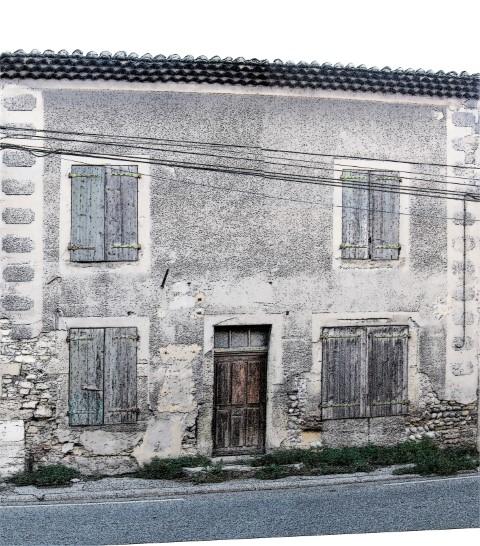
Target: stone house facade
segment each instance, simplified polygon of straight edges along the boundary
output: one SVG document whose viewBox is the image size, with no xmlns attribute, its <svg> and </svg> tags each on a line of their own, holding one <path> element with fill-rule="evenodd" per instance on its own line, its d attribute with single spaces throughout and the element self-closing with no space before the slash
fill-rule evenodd
<svg viewBox="0 0 480 546">
<path fill-rule="evenodd" d="M 462 74 L 233 59 L 39 52 L 0 55 L 1 294 L 0 305 L 0 477 L 28 466 L 56 462 L 74 466 L 86 473 L 116 474 L 130 471 L 156 455 L 163 457 L 197 453 L 224 456 L 293 447 L 383 444 L 430 437 L 442 444 L 478 445 L 479 211 L 479 77 Z"/>
</svg>

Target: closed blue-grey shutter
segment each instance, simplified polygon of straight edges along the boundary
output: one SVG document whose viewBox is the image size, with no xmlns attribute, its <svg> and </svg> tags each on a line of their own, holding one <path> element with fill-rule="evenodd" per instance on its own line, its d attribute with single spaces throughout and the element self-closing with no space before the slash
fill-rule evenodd
<svg viewBox="0 0 480 546">
<path fill-rule="evenodd" d="M 366 332 L 364 328 L 350 327 L 331 327 L 322 329 L 322 397 L 321 406 L 322 419 L 338 419 L 359 417 L 365 415 L 365 399 L 364 395 L 366 380 Z"/>
<path fill-rule="evenodd" d="M 368 329 L 368 396 L 369 416 L 373 417 L 405 414 L 408 413 L 407 379 L 407 356 L 408 326 L 386 326 L 384 327 L 372 327 Z"/>
<path fill-rule="evenodd" d="M 97 425 L 103 423 L 103 384 L 104 362 L 104 329 L 87 328 L 85 329 L 69 329 L 69 417 L 70 425 Z"/>
<path fill-rule="evenodd" d="M 104 261 L 105 255 L 104 240 L 105 232 L 104 217 L 105 195 L 105 168 L 98 166 L 75 166 L 71 170 L 71 233 L 69 249 L 71 262 L 93 262 Z"/>
<path fill-rule="evenodd" d="M 341 254 L 343 259 L 368 259 L 369 255 L 369 208 L 368 173 L 363 171 L 353 171 L 344 170 L 342 174 L 342 233 Z"/>
<path fill-rule="evenodd" d="M 400 249 L 399 238 L 399 220 L 400 194 L 398 193 L 400 188 L 400 180 L 397 174 L 393 172 L 372 172 L 369 177 L 372 184 L 370 195 L 371 225 L 371 258 L 375 260 L 398 260 Z M 381 185 L 387 191 L 382 191 Z"/>
<path fill-rule="evenodd" d="M 137 329 L 133 327 L 125 327 L 121 328 L 105 328 L 105 377 L 104 400 L 104 423 L 132 423 L 137 421 Z"/>
<path fill-rule="evenodd" d="M 138 203 L 137 190 L 138 170 L 137 166 L 112 166 L 106 168 L 105 207 L 105 248 L 107 261 L 134 261 L 138 259 Z"/>
</svg>

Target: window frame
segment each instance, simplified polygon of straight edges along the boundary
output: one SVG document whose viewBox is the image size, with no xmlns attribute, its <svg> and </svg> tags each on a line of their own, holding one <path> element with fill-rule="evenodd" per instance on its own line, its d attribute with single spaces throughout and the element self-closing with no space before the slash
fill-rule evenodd
<svg viewBox="0 0 480 546">
<path fill-rule="evenodd" d="M 270 337 L 270 325 L 239 325 L 234 326 L 218 326 L 214 328 L 214 352 L 218 354 L 220 353 L 243 352 L 255 352 L 264 353 L 268 352 Z M 243 344 L 234 343 L 233 336 L 242 332 L 246 334 L 247 342 Z M 264 336 L 264 342 L 260 344 L 252 343 L 252 332 L 254 336 L 259 334 Z M 219 338 L 222 333 L 227 335 L 227 344 L 221 344 Z"/>
</svg>

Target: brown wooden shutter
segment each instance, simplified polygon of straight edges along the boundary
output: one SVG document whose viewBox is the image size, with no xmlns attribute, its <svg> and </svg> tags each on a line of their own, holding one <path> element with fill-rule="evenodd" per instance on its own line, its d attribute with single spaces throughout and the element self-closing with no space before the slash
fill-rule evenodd
<svg viewBox="0 0 480 546">
<path fill-rule="evenodd" d="M 103 379 L 104 357 L 104 329 L 70 329 L 69 336 L 70 368 L 69 373 L 69 417 L 70 425 L 98 425 L 103 423 Z"/>
<path fill-rule="evenodd" d="M 386 172 L 378 173 L 372 172 L 370 175 L 370 181 L 377 186 L 384 186 L 387 191 L 382 191 L 373 187 L 370 192 L 370 214 L 371 236 L 371 258 L 375 260 L 398 260 L 400 249 L 399 240 L 399 219 L 400 197 L 398 191 L 400 187 L 400 180 L 396 174 L 392 172 Z"/>
<path fill-rule="evenodd" d="M 137 330 L 134 326 L 125 328 L 105 328 L 105 352 L 104 423 L 132 423 L 137 421 Z"/>
<path fill-rule="evenodd" d="M 103 261 L 105 257 L 104 240 L 105 229 L 104 210 L 105 188 L 105 168 L 97 166 L 79 166 L 73 165 L 71 171 L 71 235 L 69 248 L 71 261 L 78 262 L 92 262 Z"/>
<path fill-rule="evenodd" d="M 105 239 L 106 256 L 108 261 L 134 261 L 138 259 L 138 202 L 137 190 L 138 170 L 137 166 L 114 166 L 106 168 Z"/>
<path fill-rule="evenodd" d="M 408 414 L 407 393 L 407 354 L 408 326 L 387 326 L 385 327 L 372 327 L 368 329 L 368 397 L 369 413 L 371 417 Z"/>
<path fill-rule="evenodd" d="M 366 357 L 365 352 L 366 332 L 364 328 L 350 327 L 323 328 L 322 335 L 322 419 L 336 419 L 360 417 L 364 415 L 364 399 L 363 395 L 365 379 L 365 363 Z"/>
<path fill-rule="evenodd" d="M 347 259 L 368 259 L 369 255 L 369 206 L 368 173 L 361 171 L 343 171 L 342 176 L 343 187 L 342 188 L 342 245 L 341 243 L 342 258 Z"/>
</svg>

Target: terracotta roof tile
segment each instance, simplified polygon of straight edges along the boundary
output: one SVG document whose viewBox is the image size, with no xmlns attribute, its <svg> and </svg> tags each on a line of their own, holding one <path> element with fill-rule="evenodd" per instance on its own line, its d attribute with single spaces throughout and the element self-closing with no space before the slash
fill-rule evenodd
<svg viewBox="0 0 480 546">
<path fill-rule="evenodd" d="M 198 57 L 173 55 L 169 56 L 145 54 L 141 57 L 135 53 L 118 52 L 114 54 L 104 51 L 98 54 L 94 52 L 83 53 L 78 50 L 69 53 L 63 49 L 57 53 L 47 50 L 42 53 L 36 50 L 29 52 L 20 51 L 0 54 L 0 79 L 107 80 L 138 82 L 175 82 L 255 86 L 343 90 L 359 92 L 387 93 L 475 99 L 480 98 L 480 75 L 474 74 L 450 72 L 383 68 L 335 64 L 299 63 L 238 58 Z"/>
</svg>

